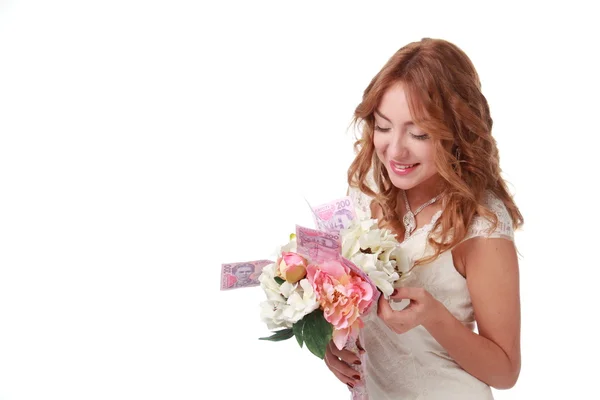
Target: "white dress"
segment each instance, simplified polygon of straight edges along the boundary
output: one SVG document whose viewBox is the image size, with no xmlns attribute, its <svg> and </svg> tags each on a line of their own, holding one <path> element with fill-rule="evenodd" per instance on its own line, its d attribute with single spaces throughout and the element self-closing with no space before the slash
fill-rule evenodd
<svg viewBox="0 0 600 400">
<path fill-rule="evenodd" d="M 365 325 L 360 334 L 360 340 L 366 351 L 366 384 L 369 400 L 460 400 L 484 400 L 493 399 L 490 387 L 464 370 L 454 361 L 440 344 L 421 325 L 403 334 L 398 334 L 389 329 L 378 316 L 375 307 L 364 319 Z M 443 304 L 459 320 L 471 329 L 475 327 L 474 315 L 466 280 L 454 267 L 451 251 L 446 251 L 437 259 L 430 263 L 416 267 L 402 286 L 423 287 Z M 503 203 L 490 192 L 486 199 L 487 205 L 498 217 L 498 228 L 488 235 L 490 225 L 486 219 L 477 216 L 468 233 L 467 238 L 481 236 L 506 238 L 513 241 L 512 221 Z M 416 259 L 431 251 L 426 239 L 434 224 L 441 215 L 441 211 L 437 211 L 429 224 L 415 231 L 412 236 L 401 244 L 409 257 Z M 356 207 L 370 217 L 370 198 L 355 189 L 350 189 L 349 195 L 353 198 Z M 403 309 L 407 303 L 393 303 L 393 309 Z"/>
</svg>

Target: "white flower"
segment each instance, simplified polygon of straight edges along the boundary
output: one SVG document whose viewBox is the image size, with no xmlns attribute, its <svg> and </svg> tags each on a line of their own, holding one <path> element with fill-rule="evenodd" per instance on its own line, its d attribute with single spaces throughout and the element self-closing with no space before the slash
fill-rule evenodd
<svg viewBox="0 0 600 400">
<path fill-rule="evenodd" d="M 264 290 L 268 300 L 275 301 L 280 301 L 285 302 L 286 300 L 281 293 L 280 285 L 274 279 L 277 266 L 275 263 L 269 265 L 264 267 L 258 279 L 260 283 L 261 288 Z"/>
<path fill-rule="evenodd" d="M 260 317 L 261 315 L 261 320 L 267 324 L 268 329 L 273 330 L 279 328 L 291 328 L 292 324 L 287 321 L 283 314 L 287 306 L 285 302 L 269 301 L 270 300 L 262 302 L 260 305 L 261 309 Z"/>
<path fill-rule="evenodd" d="M 373 281 L 378 288 L 387 296 L 391 294 L 395 284 L 400 278 L 402 274 L 408 272 L 408 262 L 405 257 L 394 234 L 390 230 L 378 228 L 377 220 L 371 219 L 355 220 L 347 229 L 341 231 L 342 241 L 342 255 L 363 270 Z"/>
<path fill-rule="evenodd" d="M 261 310 L 260 314 L 262 321 L 266 323 L 270 330 L 282 327 L 291 327 L 291 325 L 287 324 L 283 314 L 284 311 L 287 306 L 287 299 L 282 295 L 280 285 L 274 280 L 276 267 L 278 266 L 274 263 L 264 267 L 259 278 L 260 285 L 268 299 L 260 304 Z"/>
<path fill-rule="evenodd" d="M 362 235 L 359 241 L 361 249 L 370 249 L 370 253 L 380 253 L 388 250 L 392 250 L 396 248 L 399 244 L 390 230 L 386 229 L 379 229 L 376 224 L 371 230 Z"/>
<path fill-rule="evenodd" d="M 295 286 L 292 291 L 291 290 L 287 302 L 287 307 L 283 313 L 287 321 L 294 323 L 298 321 L 311 312 L 319 307 L 319 303 L 316 298 L 314 291 L 307 279 L 303 279 L 294 285 L 288 284 L 290 286 Z M 286 285 L 286 281 L 282 286 Z"/>
<path fill-rule="evenodd" d="M 367 254 L 359 252 L 357 254 L 353 255 L 350 259 L 353 263 L 360 267 L 364 272 L 368 274 L 370 272 L 377 270 L 377 264 L 378 260 L 377 258 L 377 254 Z"/>
<path fill-rule="evenodd" d="M 406 254 L 401 248 L 397 248 L 390 252 L 389 259 L 395 261 L 394 268 L 397 271 L 401 274 L 403 278 L 408 274 L 409 274 L 411 269 L 413 265 L 413 262 Z"/>
<path fill-rule="evenodd" d="M 271 264 L 264 267 L 259 277 L 260 285 L 267 296 L 267 300 L 260 304 L 261 310 L 260 316 L 262 321 L 265 322 L 270 330 L 281 328 L 290 328 L 296 322 L 319 307 L 314 290 L 306 278 L 296 283 L 290 283 L 286 281 L 280 284 L 275 280 L 276 264 Z"/>
<path fill-rule="evenodd" d="M 297 287 L 297 283 L 293 283 L 293 284 L 286 281 L 282 283 L 280 287 L 281 293 L 286 299 L 289 298 L 291 294 L 295 291 Z"/>
<path fill-rule="evenodd" d="M 393 283 L 394 283 L 399 279 L 399 275 L 395 272 L 389 274 L 383 271 L 373 271 L 367 275 L 381 291 L 384 295 L 389 296 L 391 295 L 394 289 Z"/>
<path fill-rule="evenodd" d="M 342 253 L 343 257 L 350 259 L 352 255 L 357 254 L 360 250 L 360 239 L 371 230 L 377 227 L 376 220 L 370 219 L 362 220 L 353 221 L 351 225 L 347 228 L 342 230 L 340 234 L 342 238 Z"/>
</svg>

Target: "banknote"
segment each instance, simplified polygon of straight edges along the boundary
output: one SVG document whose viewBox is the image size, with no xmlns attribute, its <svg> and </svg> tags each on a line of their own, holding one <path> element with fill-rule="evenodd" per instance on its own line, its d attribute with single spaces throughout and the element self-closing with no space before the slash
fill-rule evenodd
<svg viewBox="0 0 600 400">
<path fill-rule="evenodd" d="M 355 209 L 352 199 L 348 196 L 312 208 L 313 212 L 313 215 L 317 229 L 331 233 L 339 233 L 342 229 L 347 228 L 356 217 Z"/>
<path fill-rule="evenodd" d="M 296 226 L 297 248 L 297 252 L 300 254 L 310 258 L 313 262 L 319 262 L 341 258 L 341 236 L 337 233 L 331 233 L 303 227 L 298 225 Z"/>
<path fill-rule="evenodd" d="M 273 261 L 267 260 L 260 260 L 254 261 L 221 264 L 221 290 L 225 290 L 232 289 L 259 286 L 258 278 L 261 273 L 263 268 L 268 265 L 273 263 Z"/>
</svg>

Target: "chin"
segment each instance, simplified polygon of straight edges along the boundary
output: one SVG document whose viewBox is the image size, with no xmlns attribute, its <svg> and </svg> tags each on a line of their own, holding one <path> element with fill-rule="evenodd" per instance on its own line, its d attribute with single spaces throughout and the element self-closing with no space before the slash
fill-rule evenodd
<svg viewBox="0 0 600 400">
<path fill-rule="evenodd" d="M 419 180 L 409 179 L 404 179 L 396 177 L 392 177 L 391 181 L 394 187 L 398 188 L 398 189 L 406 191 L 412 189 L 421 183 L 423 182 Z"/>
<path fill-rule="evenodd" d="M 393 186 L 399 189 L 404 190 L 409 190 L 417 186 L 426 180 L 424 179 L 419 174 L 415 174 L 411 176 L 400 176 L 396 175 L 393 171 L 388 171 L 388 175 Z"/>
<path fill-rule="evenodd" d="M 410 190 L 422 184 L 428 183 L 432 182 L 431 178 L 436 175 L 435 173 L 426 175 L 418 173 L 412 176 L 399 176 L 395 174 L 391 171 L 388 171 L 388 175 L 394 187 L 405 191 Z"/>
</svg>

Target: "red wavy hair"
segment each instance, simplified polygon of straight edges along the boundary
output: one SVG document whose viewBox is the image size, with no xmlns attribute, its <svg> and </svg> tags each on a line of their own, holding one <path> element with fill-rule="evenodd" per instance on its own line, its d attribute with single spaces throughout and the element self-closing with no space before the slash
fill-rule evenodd
<svg viewBox="0 0 600 400">
<path fill-rule="evenodd" d="M 398 189 L 392 184 L 385 168 L 377 157 L 373 143 L 374 125 L 374 113 L 387 89 L 400 81 L 404 86 L 413 122 L 432 138 L 435 150 L 435 163 L 444 185 L 444 211 L 432 229 L 437 238 L 430 236 L 428 240 L 435 252 L 432 256 L 419 260 L 418 265 L 434 260 L 444 251 L 451 249 L 464 240 L 470 225 L 476 215 L 480 215 L 489 220 L 495 229 L 498 223 L 496 215 L 484 205 L 485 194 L 488 189 L 503 201 L 512 219 L 514 230 L 523 225 L 523 218 L 511 195 L 501 174 L 498 149 L 491 132 L 493 123 L 487 101 L 481 91 L 480 79 L 472 62 L 460 48 L 450 42 L 438 39 L 425 38 L 420 41 L 411 43 L 401 48 L 393 55 L 365 89 L 361 103 L 357 107 L 354 114 L 354 124 L 359 126 L 362 133 L 355 143 L 356 156 L 348 171 L 348 183 L 373 198 L 383 211 L 382 224 L 396 226 L 401 217 L 397 212 Z M 367 183 L 367 175 L 372 169 L 377 191 L 372 190 Z"/>
</svg>

